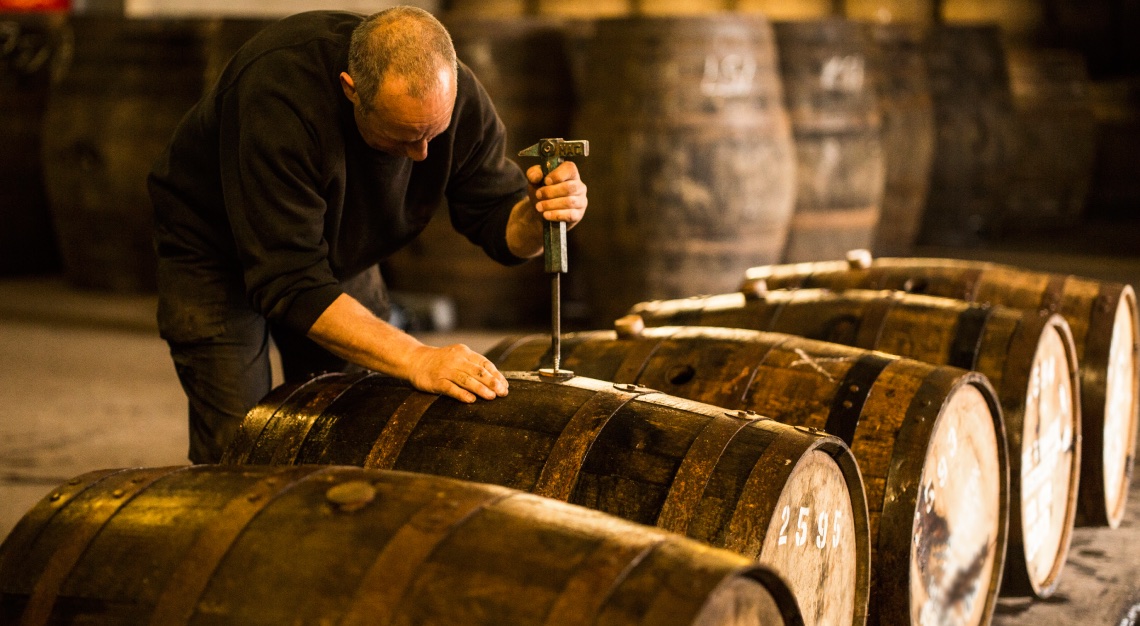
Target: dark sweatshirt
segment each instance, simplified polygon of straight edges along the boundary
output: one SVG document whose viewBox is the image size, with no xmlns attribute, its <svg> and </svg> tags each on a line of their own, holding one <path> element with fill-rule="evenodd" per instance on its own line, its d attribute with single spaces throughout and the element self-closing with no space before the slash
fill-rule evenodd
<svg viewBox="0 0 1140 626">
<path fill-rule="evenodd" d="M 160 326 L 221 325 L 215 303 L 233 305 L 237 292 L 254 311 L 303 333 L 342 292 L 338 281 L 362 272 L 411 241 L 426 226 L 435 208 L 446 198 L 453 226 L 501 264 L 522 262 L 508 250 L 504 232 L 511 207 L 525 196 L 526 181 L 519 167 L 504 157 L 504 130 L 486 93 L 466 66 L 460 65 L 454 111 L 448 129 L 429 143 L 427 160 L 418 163 L 376 151 L 365 144 L 355 124 L 352 106 L 342 92 L 338 76 L 346 70 L 349 36 L 362 16 L 321 10 L 284 18 L 254 37 L 235 55 L 215 86 L 182 120 L 166 152 L 158 160 L 148 180 L 156 215 L 156 244 L 160 259 Z"/>
</svg>

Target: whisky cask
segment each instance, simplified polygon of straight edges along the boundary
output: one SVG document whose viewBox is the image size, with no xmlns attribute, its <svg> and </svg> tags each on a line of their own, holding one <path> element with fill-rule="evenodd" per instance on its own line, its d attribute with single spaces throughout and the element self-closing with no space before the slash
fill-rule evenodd
<svg viewBox="0 0 1140 626">
<path fill-rule="evenodd" d="M 750 259 L 779 259 L 794 205 L 796 163 L 771 26 L 762 17 L 725 14 L 719 16 L 600 19 L 578 44 L 582 57 L 573 136 L 591 141 L 591 156 L 578 162 L 591 197 L 591 215 L 570 233 L 571 246 L 578 246 L 571 258 L 571 277 L 579 277 L 591 321 L 608 324 L 638 300 L 724 290 L 725 278 Z"/>
<path fill-rule="evenodd" d="M 196 466 L 95 471 L 62 484 L 25 516 L 0 548 L 0 614 L 4 623 L 162 624 L 218 623 L 239 624 L 561 624 L 802 624 L 791 592 L 772 571 L 731 553 L 578 507 L 499 487 L 420 475 L 355 468 Z"/>
<path fill-rule="evenodd" d="M 851 447 L 865 480 L 872 544 L 871 624 L 924 624 L 930 615 L 951 616 L 959 624 L 987 624 L 993 613 L 1005 554 L 1008 505 L 1008 464 L 1003 423 L 997 394 L 981 374 L 784 334 L 714 327 L 661 327 L 636 330 L 624 326 L 617 331 L 576 332 L 563 336 L 563 366 L 585 376 L 656 388 L 670 394 L 731 409 L 752 410 L 787 424 L 820 428 L 844 439 Z M 502 369 L 532 369 L 551 366 L 549 342 L 545 334 L 507 338 L 486 354 Z"/>
<path fill-rule="evenodd" d="M 1010 537 L 1002 593 L 1048 597 L 1056 590 L 1071 540 L 1080 470 L 1081 424 L 1078 365 L 1070 329 L 1061 316 L 972 304 L 950 299 L 891 292 L 851 290 L 842 292 L 807 290 L 754 292 L 750 298 L 741 293 L 645 303 L 632 309 L 650 326 L 681 325 L 720 326 L 782 332 L 978 371 L 986 376 L 998 392 L 1006 422 L 1010 461 Z"/>
<path fill-rule="evenodd" d="M 617 385 L 580 376 L 558 383 L 524 372 L 507 372 L 511 393 L 494 401 L 469 404 L 417 391 L 404 382 L 376 375 L 327 375 L 304 384 L 279 388 L 250 413 L 222 462 L 245 464 L 327 464 L 403 470 L 501 485 L 577 504 L 681 534 L 760 560 L 784 576 L 797 596 L 807 624 L 864 624 L 869 582 L 867 512 L 861 477 L 848 447 L 841 440 L 809 428 L 788 426 L 746 411 L 734 411 L 676 398 L 635 385 Z"/>
<path fill-rule="evenodd" d="M 820 288 L 837 289 L 897 289 L 913 293 L 949 297 L 982 304 L 1061 314 L 1070 325 L 1080 369 L 1082 437 L 1082 463 L 1077 524 L 1119 527 L 1125 513 L 1138 427 L 1138 390 L 1139 381 L 1137 304 L 1132 286 L 1069 275 L 1031 271 L 1007 265 L 947 259 L 915 258 L 866 258 L 852 252 L 852 261 L 750 268 L 746 275 L 746 290 L 761 281 L 772 289 Z"/>
<path fill-rule="evenodd" d="M 782 255 L 785 261 L 801 261 L 825 258 L 850 248 L 849 242 L 865 242 L 862 247 L 871 247 L 879 220 L 885 184 L 885 164 L 880 134 L 882 126 L 878 96 L 879 82 L 879 61 L 867 25 L 840 19 L 774 23 L 780 64 L 797 157 L 795 209 Z"/>
<path fill-rule="evenodd" d="M 182 116 L 202 97 L 207 64 L 210 20 L 153 20 L 73 16 L 68 20 L 65 36 L 74 44 L 59 58 L 43 123 L 42 158 L 49 205 L 67 279 L 75 286 L 118 292 L 144 292 L 156 289 L 156 259 L 153 243 L 153 208 L 145 185 L 148 172 L 169 141 Z"/>
</svg>

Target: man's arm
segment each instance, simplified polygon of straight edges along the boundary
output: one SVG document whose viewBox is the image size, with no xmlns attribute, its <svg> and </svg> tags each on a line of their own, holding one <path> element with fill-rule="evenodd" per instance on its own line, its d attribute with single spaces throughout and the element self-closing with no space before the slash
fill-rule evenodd
<svg viewBox="0 0 1140 626">
<path fill-rule="evenodd" d="M 507 381 L 489 360 L 461 344 L 438 348 L 428 346 L 377 317 L 351 296 L 343 293 L 320 315 L 308 332 L 308 336 L 327 350 L 357 365 L 409 381 L 418 389 L 428 392 L 445 394 L 464 402 L 474 402 L 477 396 L 489 400 L 508 393 Z"/>
</svg>

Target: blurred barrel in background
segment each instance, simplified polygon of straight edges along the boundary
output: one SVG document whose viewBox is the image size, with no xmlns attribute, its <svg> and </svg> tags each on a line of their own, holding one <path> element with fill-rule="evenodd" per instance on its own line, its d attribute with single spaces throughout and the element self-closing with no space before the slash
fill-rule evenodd
<svg viewBox="0 0 1140 626">
<path fill-rule="evenodd" d="M 1091 102 L 1096 128 L 1096 151 L 1089 202 L 1089 211 L 1092 216 L 1111 220 L 1130 219 L 1136 216 L 1136 207 L 1140 206 L 1140 160 L 1136 154 L 1136 147 L 1140 145 L 1140 78 L 1120 78 L 1093 83 L 1090 87 Z"/>
<path fill-rule="evenodd" d="M 807 624 L 863 624 L 866 620 L 869 574 L 867 507 L 861 477 L 849 449 L 841 440 L 814 429 L 796 428 L 753 414 L 679 399 L 645 388 L 580 377 L 557 383 L 533 373 L 507 372 L 511 393 L 492 402 L 462 403 L 446 397 L 419 392 L 404 382 L 376 375 L 327 375 L 302 384 L 279 387 L 250 412 L 222 462 L 246 464 L 328 464 L 411 471 L 496 484 L 578 504 L 678 533 L 761 560 L 785 577 L 797 596 Z"/>
<path fill-rule="evenodd" d="M 996 26 L 944 26 L 934 26 L 928 39 L 927 64 L 935 114 L 935 149 L 928 200 L 920 238 L 921 243 L 937 245 L 975 245 L 999 233 L 1013 150 L 1013 108 L 1001 32 Z"/>
<path fill-rule="evenodd" d="M 184 624 L 207 622 L 234 624 L 369 624 L 410 623 L 537 626 L 552 623 L 730 626 L 741 624 L 803 625 L 793 594 L 775 573 L 734 554 L 581 508 L 503 488 L 406 473 L 323 467 L 233 467 L 203 466 L 94 471 L 64 483 L 26 514 L 0 548 L 0 611 L 5 623 Z"/>
<path fill-rule="evenodd" d="M 1048 597 L 1056 591 L 1070 545 L 1076 510 L 1081 458 L 1081 421 L 1078 364 L 1070 328 L 1061 316 L 897 292 L 852 290 L 837 292 L 807 288 L 799 291 L 757 291 L 679 300 L 642 303 L 631 310 L 653 326 L 687 324 L 783 332 L 977 371 L 985 375 L 998 391 L 1006 421 L 1010 458 L 1011 509 L 1009 549 L 1002 586 L 1003 594 Z"/>
<path fill-rule="evenodd" d="M 591 140 L 591 155 L 579 163 L 590 189 L 591 214 L 570 236 L 581 252 L 571 264 L 582 277 L 586 299 L 595 323 L 608 323 L 638 300 L 724 290 L 748 259 L 779 259 L 793 208 L 795 188 L 795 155 L 777 67 L 772 31 L 766 19 L 752 16 L 724 15 L 704 17 L 600 20 L 581 48 L 585 56 L 579 88 L 579 108 L 572 135 Z"/>
<path fill-rule="evenodd" d="M 874 234 L 872 250 L 880 254 L 898 254 L 909 252 L 917 242 L 927 201 L 935 138 L 933 102 L 931 96 L 923 44 L 924 29 L 915 23 L 872 24 L 871 33 L 879 52 L 881 75 L 879 83 L 879 101 L 882 117 L 882 146 L 885 169 L 885 182 L 881 214 Z"/>
<path fill-rule="evenodd" d="M 869 624 L 922 624 L 933 615 L 953 619 L 957 624 L 986 625 L 994 610 L 1005 552 L 1009 498 L 1005 432 L 997 394 L 981 374 L 783 334 L 708 327 L 629 328 L 624 317 L 617 330 L 574 333 L 563 336 L 563 366 L 585 376 L 650 387 L 673 395 L 733 409 L 751 410 L 788 424 L 824 429 L 850 443 L 866 485 L 872 545 L 872 583 Z M 533 369 L 552 366 L 548 336 L 508 337 L 486 353 L 501 370 Z"/>
<path fill-rule="evenodd" d="M 1080 54 L 1063 49 L 1013 48 L 1007 53 L 1015 115 L 1016 142 L 1005 205 L 1004 232 L 1057 231 L 1078 226 L 1084 216 L 1095 154 L 1095 122 L 1089 102 L 1089 83 L 1084 59 Z"/>
<path fill-rule="evenodd" d="M 0 12 L 0 144 L 0 272 L 0 276 L 38 273 L 58 270 L 60 261 L 51 222 L 41 163 L 42 123 L 49 97 L 50 69 L 59 47 L 61 26 L 65 18 L 63 14 L 21 14 Z"/>
<path fill-rule="evenodd" d="M 206 67 L 207 22 L 202 20 L 141 20 L 75 16 L 67 24 L 68 54 L 62 54 L 53 79 L 52 95 L 46 115 L 42 153 L 47 189 L 66 277 L 75 286 L 117 291 L 145 291 L 154 289 L 156 260 L 152 242 L 153 211 L 146 187 L 146 177 L 155 159 L 161 154 L 183 114 L 202 96 Z"/>
<path fill-rule="evenodd" d="M 881 212 L 885 172 L 878 93 L 879 61 L 866 25 L 836 18 L 821 20 L 775 23 L 775 28 L 788 111 L 790 115 L 797 157 L 795 208 L 782 257 L 787 261 L 804 261 L 822 258 L 851 249 L 850 242 L 864 242 L 858 246 L 870 247 Z"/>
<path fill-rule="evenodd" d="M 538 163 L 538 159 L 515 158 L 516 153 L 544 137 L 568 137 L 575 102 L 566 30 L 554 21 L 531 18 L 500 20 L 464 18 L 457 15 L 445 19 L 460 59 L 470 67 L 488 92 L 506 129 L 507 155 L 525 169 Z M 392 290 L 449 295 L 455 301 L 458 325 L 465 328 L 529 327 L 542 324 L 549 317 L 549 299 L 541 296 L 550 289 L 540 263 L 533 262 L 517 267 L 503 267 L 453 229 L 443 207 L 416 240 L 384 262 L 384 279 Z"/>
<path fill-rule="evenodd" d="M 1119 526 L 1125 514 L 1134 461 L 1133 454 L 1140 425 L 1140 327 L 1134 290 L 1128 285 L 1061 274 L 1048 274 L 997 264 L 945 259 L 900 258 L 877 258 L 870 263 L 822 262 L 810 264 L 759 267 L 748 270 L 748 282 L 764 281 L 766 288 L 781 289 L 815 288 L 840 289 L 895 289 L 1029 311 L 1061 314 L 1070 325 L 1080 369 L 1082 440 L 1082 462 L 1078 518 L 1078 524 Z"/>
</svg>

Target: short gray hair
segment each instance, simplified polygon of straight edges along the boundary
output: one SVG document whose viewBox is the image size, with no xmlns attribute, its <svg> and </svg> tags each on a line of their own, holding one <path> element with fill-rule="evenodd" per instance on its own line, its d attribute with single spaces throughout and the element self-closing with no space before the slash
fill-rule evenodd
<svg viewBox="0 0 1140 626">
<path fill-rule="evenodd" d="M 348 74 L 352 77 L 363 106 L 370 108 L 385 76 L 390 72 L 407 79 L 409 95 L 419 98 L 426 95 L 436 88 L 439 70 L 443 67 L 450 67 L 455 77 L 458 71 L 456 53 L 449 32 L 431 13 L 415 7 L 401 6 L 381 11 L 365 18 L 352 32 L 348 60 Z"/>
</svg>

